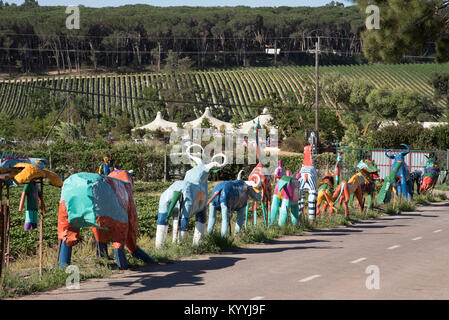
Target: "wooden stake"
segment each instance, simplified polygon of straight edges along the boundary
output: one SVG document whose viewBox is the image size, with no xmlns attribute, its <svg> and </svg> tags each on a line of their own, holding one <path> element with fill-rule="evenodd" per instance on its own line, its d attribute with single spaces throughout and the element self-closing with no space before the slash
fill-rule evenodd
<svg viewBox="0 0 449 320">
<path fill-rule="evenodd" d="M 4 261 L 4 234 L 5 236 L 4 229 L 4 210 L 2 202 L 3 181 L 0 181 L 0 283 L 1 285 L 3 279 L 2 276 L 3 267 Z"/>
<path fill-rule="evenodd" d="M 6 209 L 4 213 L 5 214 L 6 232 L 7 249 L 6 250 L 6 268 L 10 267 L 9 266 L 10 258 L 10 187 L 8 183 L 6 183 Z"/>
<path fill-rule="evenodd" d="M 39 253 L 40 257 L 39 266 L 39 270 L 40 280 L 42 280 L 42 276 L 43 252 L 43 226 L 44 214 L 45 208 L 43 200 L 43 180 L 41 177 L 40 182 L 41 188 L 40 192 L 40 196 L 39 196 L 41 199 L 40 203 L 41 211 L 40 217 L 41 217 L 40 222 L 40 226 L 39 245 Z"/>
</svg>

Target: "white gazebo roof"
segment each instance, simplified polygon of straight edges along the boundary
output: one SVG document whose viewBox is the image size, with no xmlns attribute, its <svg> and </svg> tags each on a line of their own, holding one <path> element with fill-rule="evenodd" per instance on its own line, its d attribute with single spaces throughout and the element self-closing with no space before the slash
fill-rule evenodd
<svg viewBox="0 0 449 320">
<path fill-rule="evenodd" d="M 252 120 L 242 123 L 241 127 L 238 131 L 242 133 L 247 133 L 254 128 L 254 122 L 256 122 L 259 120 L 261 126 L 268 125 L 266 126 L 270 127 L 269 122 L 274 118 L 269 114 L 268 109 L 269 108 L 264 108 L 264 109 L 261 115 Z"/>
<path fill-rule="evenodd" d="M 212 116 L 212 114 L 209 107 L 208 106 L 203 114 L 203 115 L 195 120 L 188 122 L 184 123 L 184 127 L 185 126 L 192 128 L 201 128 L 201 125 L 204 118 L 207 118 L 210 122 L 211 126 L 213 126 L 220 130 L 221 126 L 225 126 L 226 131 L 227 130 L 232 130 L 232 124 L 220 120 Z"/>
<path fill-rule="evenodd" d="M 157 112 L 156 118 L 150 123 L 146 125 L 142 126 L 136 129 L 146 129 L 152 131 L 156 131 L 154 130 L 160 129 L 164 131 L 172 131 L 176 130 L 177 126 L 177 123 L 164 120 L 162 116 L 161 112 Z"/>
</svg>

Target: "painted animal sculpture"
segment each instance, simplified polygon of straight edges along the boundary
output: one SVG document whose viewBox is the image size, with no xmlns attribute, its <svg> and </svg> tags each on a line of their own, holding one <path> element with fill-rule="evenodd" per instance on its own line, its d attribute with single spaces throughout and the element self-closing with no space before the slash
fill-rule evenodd
<svg viewBox="0 0 449 320">
<path fill-rule="evenodd" d="M 305 199 L 304 198 L 304 191 L 308 191 L 308 217 L 310 221 L 314 220 L 315 216 L 316 205 L 317 199 L 318 190 L 317 185 L 317 173 L 315 168 L 312 155 L 313 144 L 304 147 L 304 158 L 302 166 L 296 178 L 298 179 L 300 184 L 299 187 L 300 192 L 299 195 L 299 212 L 302 213 L 304 206 Z"/>
<path fill-rule="evenodd" d="M 362 198 L 367 200 L 366 204 L 368 209 L 373 209 L 374 205 L 374 201 L 373 200 L 375 196 L 376 188 L 376 182 L 379 178 L 377 167 L 374 160 L 365 160 L 363 165 L 369 166 L 369 181 L 361 184 Z M 354 200 L 354 194 L 351 194 L 349 204 L 351 207 Z M 359 169 L 363 167 L 360 163 Z"/>
<path fill-rule="evenodd" d="M 282 176 L 276 184 L 274 191 L 272 202 L 272 206 L 269 221 L 269 225 L 272 225 L 276 220 L 279 212 L 279 218 L 278 225 L 281 226 L 287 223 L 289 210 L 291 214 L 291 220 L 293 225 L 297 225 L 299 220 L 299 208 L 298 204 L 300 196 L 299 188 L 300 182 L 294 177 L 290 177 L 290 171 L 287 171 L 287 175 Z"/>
<path fill-rule="evenodd" d="M 437 183 L 440 172 L 440 170 L 433 157 L 427 157 L 427 161 L 423 176 L 422 177 L 422 181 L 421 185 L 419 189 L 420 193 L 423 193 L 432 192 L 435 185 Z"/>
<path fill-rule="evenodd" d="M 271 209 L 270 195 L 272 194 L 272 182 L 271 175 L 266 167 L 264 167 L 260 161 L 259 135 L 259 131 L 261 127 L 259 120 L 257 122 L 253 122 L 253 124 L 256 142 L 256 159 L 258 163 L 252 171 L 249 176 L 248 180 L 263 184 L 262 185 L 262 193 L 261 206 L 265 225 L 268 226 L 268 220 L 267 216 Z M 253 200 L 253 214 L 254 226 L 258 225 L 257 224 L 257 201 Z M 249 204 L 248 202 L 245 214 L 245 228 L 247 227 Z M 279 166 L 281 164 L 278 162 Z"/>
<path fill-rule="evenodd" d="M 183 180 L 174 182 L 169 188 L 162 193 L 159 203 L 158 219 L 156 235 L 156 248 L 160 248 L 165 241 L 168 230 L 168 219 L 173 214 L 173 242 L 176 242 L 178 238 L 178 226 L 180 218 L 180 234 L 179 239 L 184 240 L 187 235 L 186 229 L 190 218 L 196 214 L 196 222 L 193 243 L 197 246 L 204 233 L 205 229 L 208 191 L 208 177 L 211 169 L 223 167 L 226 163 L 226 156 L 221 153 L 213 156 L 210 163 L 204 164 L 201 158 L 193 156 L 190 152 L 191 147 L 197 146 L 202 149 L 201 145 L 191 144 L 186 151 L 188 156 L 196 163 L 195 167 L 187 171 Z M 223 157 L 223 163 L 221 164 L 213 160 L 218 157 Z"/>
<path fill-rule="evenodd" d="M 361 160 L 357 166 L 358 171 L 347 181 L 342 181 L 338 186 L 333 195 L 333 200 L 341 205 L 344 200 L 345 212 L 345 216 L 349 216 L 349 203 L 351 195 L 354 194 L 357 198 L 358 202 L 361 212 L 363 212 L 364 206 L 364 201 L 362 189 L 362 185 L 368 185 L 373 182 L 373 178 L 377 178 L 377 174 L 378 170 L 376 165 L 374 161 L 370 160 Z"/>
<path fill-rule="evenodd" d="M 62 188 L 58 219 L 58 238 L 61 243 L 59 261 L 59 266 L 63 267 L 70 264 L 72 248 L 79 240 L 80 227 L 91 226 L 97 243 L 97 251 L 100 256 L 107 256 L 107 244 L 112 237 L 115 260 L 120 269 L 129 268 L 124 249 L 125 245 L 132 255 L 146 262 L 151 263 L 155 261 L 136 244 L 138 223 L 137 212 L 132 190 L 133 186 L 133 180 L 129 172 L 121 170 L 115 170 L 107 176 L 84 172 L 75 174 L 66 179 Z"/>
<path fill-rule="evenodd" d="M 237 180 L 229 181 L 224 181 L 217 184 L 212 191 L 212 197 L 208 200 L 209 210 L 209 216 L 207 230 L 208 235 L 213 231 L 215 224 L 217 211 L 221 211 L 222 219 L 221 232 L 221 236 L 224 237 L 228 234 L 229 221 L 231 220 L 233 210 L 237 212 L 236 222 L 234 230 L 234 233 L 238 233 L 242 229 L 245 212 L 247 205 L 248 199 L 251 198 L 259 202 L 262 198 L 261 189 L 260 191 L 261 184 L 260 182 L 248 181 L 243 181 L 241 178 L 242 169 L 239 173 Z"/>
<path fill-rule="evenodd" d="M 328 206 L 329 208 L 329 218 L 335 209 L 334 204 L 333 198 L 332 196 L 334 192 L 334 175 L 331 173 L 327 173 L 323 179 L 322 179 L 318 185 L 317 209 L 317 215 L 322 213 L 324 214 Z M 323 202 L 323 208 L 320 207 Z"/>
<path fill-rule="evenodd" d="M 422 182 L 422 178 L 423 172 L 420 170 L 415 170 L 411 172 L 410 173 L 410 178 L 412 182 L 412 193 L 414 193 L 415 189 L 415 184 L 416 186 L 416 190 L 419 195 L 420 193 L 420 187 Z"/>
<path fill-rule="evenodd" d="M 268 171 L 269 170 L 259 162 L 250 174 L 248 180 L 256 183 L 260 183 L 262 191 L 261 205 L 265 226 L 268 222 L 267 215 L 271 209 L 271 203 L 270 196 L 272 193 L 272 183 L 271 176 Z M 253 214 L 254 226 L 258 225 L 257 224 L 257 201 L 253 199 Z M 248 201 L 247 207 L 245 213 L 245 228 L 247 225 L 248 215 L 248 211 L 250 202 Z"/>
<path fill-rule="evenodd" d="M 274 175 L 275 180 L 276 178 L 276 182 L 278 182 L 280 178 L 282 178 L 285 174 L 284 168 L 282 166 L 282 162 L 279 158 L 278 162 L 278 166 L 275 170 Z"/>
<path fill-rule="evenodd" d="M 394 160 L 392 167 L 396 167 L 395 166 L 397 162 L 401 162 L 403 164 L 399 168 L 397 174 L 400 178 L 400 182 L 396 188 L 396 193 L 401 196 L 408 200 L 412 200 L 413 195 L 412 186 L 412 182 L 410 178 L 410 173 L 408 165 L 405 162 L 405 156 L 410 152 L 410 148 L 405 144 L 400 144 L 408 150 L 393 154 L 389 154 L 391 151 L 391 149 L 386 150 L 385 155 L 390 159 Z"/>
<path fill-rule="evenodd" d="M 395 196 L 396 198 L 396 194 L 395 185 L 399 184 L 400 180 L 398 179 L 397 178 L 397 174 L 400 168 L 402 167 L 403 163 L 402 161 L 396 161 L 390 173 L 390 174 L 385 177 L 381 188 L 377 196 L 376 201 L 377 204 L 382 204 L 389 201 L 391 198 L 391 192 L 393 188 Z"/>
</svg>

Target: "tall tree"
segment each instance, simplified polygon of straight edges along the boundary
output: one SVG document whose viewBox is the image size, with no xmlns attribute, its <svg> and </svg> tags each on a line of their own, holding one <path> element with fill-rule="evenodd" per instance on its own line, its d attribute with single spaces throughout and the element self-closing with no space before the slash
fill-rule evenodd
<svg viewBox="0 0 449 320">
<path fill-rule="evenodd" d="M 424 54 L 430 49 L 429 42 L 435 42 L 435 45 L 438 61 L 449 61 L 449 0 L 355 0 L 361 10 L 364 13 L 368 5 L 377 5 L 379 9 L 380 24 L 379 29 L 366 30 L 361 34 L 364 41 L 364 53 L 371 61 L 400 62 L 404 55 L 419 55 Z"/>
</svg>

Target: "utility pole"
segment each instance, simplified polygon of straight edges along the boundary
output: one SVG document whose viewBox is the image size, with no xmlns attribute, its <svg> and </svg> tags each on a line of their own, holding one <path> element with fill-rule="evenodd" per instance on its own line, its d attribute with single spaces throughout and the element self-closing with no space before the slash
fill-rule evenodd
<svg viewBox="0 0 449 320">
<path fill-rule="evenodd" d="M 316 81 L 315 104 L 315 129 L 317 136 L 317 144 L 318 142 L 318 132 L 319 128 L 318 121 L 319 99 L 319 60 L 320 42 L 320 38 L 318 35 L 318 39 L 316 43 L 315 56 L 316 77 Z"/>
<path fill-rule="evenodd" d="M 275 56 L 275 66 L 277 66 L 277 40 L 275 40 L 274 44 L 275 44 L 274 48 L 275 47 L 274 51 L 276 52 L 274 52 Z"/>
</svg>

